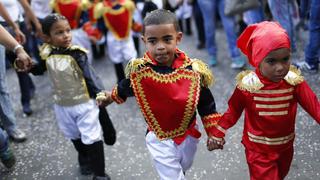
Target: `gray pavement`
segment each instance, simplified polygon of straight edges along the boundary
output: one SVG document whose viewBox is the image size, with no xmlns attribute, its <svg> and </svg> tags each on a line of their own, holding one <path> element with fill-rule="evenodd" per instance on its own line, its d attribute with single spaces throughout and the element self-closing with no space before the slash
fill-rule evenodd
<svg viewBox="0 0 320 180">
<path fill-rule="evenodd" d="M 1 163 L 0 168 L 0 179 L 7 180 L 16 179 L 20 180 L 43 179 L 53 180 L 60 179 L 78 179 L 82 180 L 91 179 L 91 176 L 81 176 L 79 172 L 76 157 L 76 153 L 70 141 L 65 139 L 57 127 L 53 111 L 50 84 L 46 75 L 41 77 L 33 77 L 36 87 L 36 96 L 32 101 L 33 115 L 29 117 L 23 117 L 21 112 L 19 87 L 15 73 L 11 68 L 8 72 L 8 79 L 9 89 L 16 113 L 18 124 L 28 135 L 28 140 L 22 144 L 11 143 L 17 158 L 17 163 L 14 169 L 7 171 Z M 111 104 L 108 108 L 109 113 L 116 128 L 118 137 L 115 146 L 105 146 L 106 172 L 115 180 L 143 180 L 159 179 L 152 165 L 150 157 L 146 148 L 144 138 L 146 125 L 134 99 L 130 98 L 124 105 Z M 193 166 L 186 174 L 187 179 L 202 180 L 242 180 L 249 179 L 248 170 L 244 154 L 244 148 L 240 142 L 242 133 L 243 119 L 242 117 L 235 126 L 229 130 L 226 139 L 227 143 L 223 151 L 208 152 L 205 145 L 206 137 L 200 121 L 199 122 L 202 134 Z M 295 153 L 290 172 L 286 178 L 299 180 L 320 179 L 320 132 L 319 125 L 304 111 L 299 107 L 296 126 Z M 230 59 L 227 51 L 225 34 L 219 29 L 217 33 L 218 53 L 218 66 L 212 69 L 216 78 L 216 83 L 211 89 L 215 98 L 218 110 L 223 113 L 227 107 L 227 101 L 235 87 L 235 76 L 239 71 L 230 69 Z M 115 74 L 112 64 L 107 60 L 97 60 L 93 64 L 106 87 L 109 91 L 116 81 Z M 195 48 L 196 38 L 185 36 L 180 48 L 188 53 L 189 57 L 195 57 L 205 60 L 209 58 L 205 50 L 199 50 Z M 305 77 L 316 94 L 320 97 L 320 74 L 312 75 L 305 74 Z M 301 49 L 295 57 L 302 57 L 303 39 L 307 38 L 305 32 L 301 32 L 297 43 Z"/>
</svg>

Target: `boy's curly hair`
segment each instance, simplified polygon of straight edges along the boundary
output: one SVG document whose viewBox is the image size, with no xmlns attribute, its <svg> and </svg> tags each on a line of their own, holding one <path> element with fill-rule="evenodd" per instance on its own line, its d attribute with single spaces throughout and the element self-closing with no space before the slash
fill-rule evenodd
<svg viewBox="0 0 320 180">
<path fill-rule="evenodd" d="M 142 33 L 143 35 L 145 32 L 145 27 L 151 25 L 171 24 L 173 24 L 175 28 L 176 31 L 179 32 L 181 31 L 180 28 L 176 15 L 168 10 L 161 9 L 156 9 L 158 10 L 151 11 L 149 14 L 148 13 L 144 19 Z"/>
</svg>

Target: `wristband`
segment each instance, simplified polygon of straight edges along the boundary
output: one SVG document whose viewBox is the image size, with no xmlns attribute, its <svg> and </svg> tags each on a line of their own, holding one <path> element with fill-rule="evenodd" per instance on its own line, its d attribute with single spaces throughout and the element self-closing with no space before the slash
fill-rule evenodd
<svg viewBox="0 0 320 180">
<path fill-rule="evenodd" d="M 16 52 L 19 48 L 23 48 L 23 46 L 19 44 L 15 46 L 12 51 L 16 54 Z"/>
</svg>

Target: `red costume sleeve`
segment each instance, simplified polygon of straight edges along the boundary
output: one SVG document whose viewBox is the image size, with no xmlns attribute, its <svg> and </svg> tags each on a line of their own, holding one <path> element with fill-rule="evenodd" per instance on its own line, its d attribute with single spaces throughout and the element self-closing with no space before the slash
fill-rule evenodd
<svg viewBox="0 0 320 180">
<path fill-rule="evenodd" d="M 304 109 L 307 112 L 319 123 L 320 123 L 320 104 L 318 99 L 314 92 L 311 89 L 308 84 L 304 81 L 298 85 L 297 86 L 295 90 L 296 97 L 299 103 Z"/>
<path fill-rule="evenodd" d="M 241 115 L 246 103 L 245 99 L 245 95 L 243 93 L 240 89 L 236 88 L 233 94 L 229 100 L 228 103 L 228 108 L 226 112 L 223 115 L 216 126 L 214 127 L 213 132 L 213 136 L 220 138 L 225 136 L 225 131 L 234 125 L 235 125 Z"/>
</svg>

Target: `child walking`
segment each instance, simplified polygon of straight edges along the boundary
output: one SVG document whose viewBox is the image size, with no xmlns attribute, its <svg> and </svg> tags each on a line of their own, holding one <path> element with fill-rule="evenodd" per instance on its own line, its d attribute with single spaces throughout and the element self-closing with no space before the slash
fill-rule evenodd
<svg viewBox="0 0 320 180">
<path fill-rule="evenodd" d="M 185 173 L 191 167 L 197 147 L 198 139 L 201 135 L 196 122 L 196 110 L 200 115 L 205 129 L 209 137 L 212 128 L 220 116 L 216 111 L 215 101 L 208 86 L 213 82 L 213 76 L 208 66 L 198 59 L 191 59 L 183 52 L 177 48 L 182 38 L 182 33 L 180 30 L 176 16 L 172 12 L 162 9 L 153 11 L 145 17 L 143 27 L 142 38 L 147 50 L 143 58 L 131 60 L 126 68 L 126 79 L 121 80 L 113 89 L 112 93 L 106 92 L 98 93 L 97 100 L 98 105 L 103 106 L 108 104 L 114 101 L 119 104 L 124 103 L 127 97 L 135 96 L 137 102 L 148 126 L 146 138 L 146 145 L 153 159 L 154 165 L 161 179 L 171 179 L 178 180 L 185 179 Z"/>
<path fill-rule="evenodd" d="M 290 43 L 288 35 L 285 31 L 277 22 L 264 22 L 254 24 L 246 28 L 239 38 L 237 44 L 240 49 L 248 58 L 251 65 L 255 67 L 255 71 L 246 71 L 239 74 L 237 78 L 237 86 L 228 103 L 229 107 L 213 130 L 213 140 L 208 141 L 208 150 L 222 149 L 224 142 L 224 137 L 227 129 L 231 128 L 237 121 L 241 115 L 244 109 L 245 113 L 244 127 L 242 141 L 245 147 L 245 152 L 250 174 L 250 179 L 255 180 L 277 180 L 284 179 L 289 171 L 294 152 L 293 145 L 295 134 L 295 121 L 298 103 L 320 124 L 320 105 L 317 97 L 303 78 L 298 70 L 291 65 L 290 56 Z"/>
<path fill-rule="evenodd" d="M 85 50 L 78 46 L 71 44 L 72 38 L 70 25 L 65 17 L 57 14 L 51 14 L 44 19 L 42 24 L 45 42 L 47 42 L 40 48 L 40 55 L 42 59 L 38 65 L 31 69 L 31 72 L 36 75 L 40 75 L 47 70 L 53 85 L 54 90 L 54 94 L 53 98 L 55 102 L 54 109 L 58 125 L 60 129 L 66 137 L 70 139 L 78 153 L 78 159 L 81 173 L 85 175 L 93 173 L 94 175 L 93 179 L 110 179 L 105 172 L 105 166 L 103 144 L 101 138 L 101 127 L 99 123 L 99 110 L 95 105 L 94 98 L 96 93 L 102 90 L 103 86 L 100 80 L 96 75 L 94 69 L 90 66 Z"/>
</svg>

